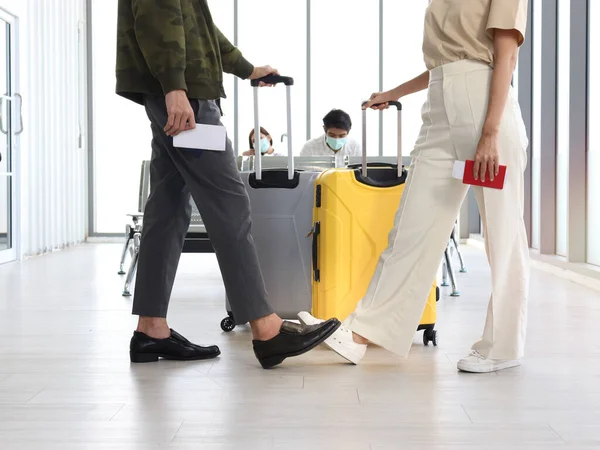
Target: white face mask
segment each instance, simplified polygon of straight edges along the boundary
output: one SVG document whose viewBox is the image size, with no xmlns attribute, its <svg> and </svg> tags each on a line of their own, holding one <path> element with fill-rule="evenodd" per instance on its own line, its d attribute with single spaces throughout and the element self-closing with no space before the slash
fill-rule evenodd
<svg viewBox="0 0 600 450">
<path fill-rule="evenodd" d="M 333 138 L 329 136 L 326 136 L 326 142 L 329 147 L 335 151 L 339 150 L 344 146 L 347 141 L 347 137 L 341 138 Z"/>
<path fill-rule="evenodd" d="M 260 143 L 260 150 L 261 154 L 264 154 L 269 150 L 270 146 L 270 141 L 266 138 L 261 138 Z"/>
</svg>

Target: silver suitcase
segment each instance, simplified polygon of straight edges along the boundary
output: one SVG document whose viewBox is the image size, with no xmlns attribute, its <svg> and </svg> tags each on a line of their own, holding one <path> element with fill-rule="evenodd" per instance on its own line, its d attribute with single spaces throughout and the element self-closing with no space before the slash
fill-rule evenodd
<svg viewBox="0 0 600 450">
<path fill-rule="evenodd" d="M 309 171 L 321 172 L 330 168 L 335 168 L 335 158 L 331 156 L 294 156 L 294 168 Z M 262 159 L 261 164 L 262 169 L 283 168 L 287 169 L 288 163 L 288 157 L 284 156 L 269 156 Z M 249 156 L 246 160 L 242 171 L 254 171 L 255 167 L 255 156 Z"/>
<path fill-rule="evenodd" d="M 312 241 L 308 237 L 312 227 L 312 217 L 314 186 L 319 171 L 294 170 L 294 159 L 291 147 L 292 138 L 291 121 L 291 88 L 294 79 L 288 77 L 270 76 L 269 83 L 282 83 L 286 84 L 288 149 L 287 168 L 262 169 L 262 159 L 259 153 L 255 159 L 253 172 L 241 172 L 242 179 L 246 186 L 251 206 L 252 232 L 269 300 L 276 313 L 283 318 L 294 319 L 299 311 L 311 309 L 312 300 L 311 281 L 311 259 Z M 254 91 L 255 136 L 260 136 L 260 131 L 258 108 L 258 80 L 253 80 Z M 229 315 L 222 321 L 221 326 L 224 331 L 231 331 L 236 326 L 228 300 L 225 307 Z"/>
</svg>

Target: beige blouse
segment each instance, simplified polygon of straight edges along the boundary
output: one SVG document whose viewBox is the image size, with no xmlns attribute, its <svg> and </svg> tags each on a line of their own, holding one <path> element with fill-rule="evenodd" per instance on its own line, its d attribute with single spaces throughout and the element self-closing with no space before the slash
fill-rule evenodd
<svg viewBox="0 0 600 450">
<path fill-rule="evenodd" d="M 480 60 L 493 66 L 493 37 L 494 29 L 516 30 L 520 33 L 519 40 L 519 46 L 524 40 L 527 17 L 527 0 L 430 0 L 426 11 L 424 33 L 423 49 L 425 64 L 429 70 L 440 65 L 465 59 Z"/>
</svg>

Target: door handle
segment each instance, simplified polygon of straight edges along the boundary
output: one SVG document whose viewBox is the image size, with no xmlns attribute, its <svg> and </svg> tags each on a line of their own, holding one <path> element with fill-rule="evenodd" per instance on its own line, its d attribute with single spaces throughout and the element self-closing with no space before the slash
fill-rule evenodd
<svg viewBox="0 0 600 450">
<path fill-rule="evenodd" d="M 16 135 L 22 134 L 24 127 L 23 129 L 22 106 L 23 100 L 21 94 L 16 94 L 13 96 L 19 100 L 18 105 L 18 112 L 17 116 L 19 119 L 19 125 L 18 129 L 13 133 Z M 5 126 L 4 121 L 4 117 L 2 113 L 2 109 L 5 99 L 2 97 L 0 97 L 0 131 L 4 134 L 8 134 L 8 130 Z"/>
<path fill-rule="evenodd" d="M 22 110 L 23 99 L 21 94 L 17 93 L 14 96 L 19 99 L 18 108 L 19 128 L 15 131 L 15 135 L 18 135 L 22 133 L 24 129 L 23 123 Z"/>
<path fill-rule="evenodd" d="M 5 128 L 4 123 L 4 117 L 2 109 L 4 105 L 4 98 L 2 97 L 0 97 L 0 132 L 6 135 L 8 134 L 8 130 Z"/>
</svg>

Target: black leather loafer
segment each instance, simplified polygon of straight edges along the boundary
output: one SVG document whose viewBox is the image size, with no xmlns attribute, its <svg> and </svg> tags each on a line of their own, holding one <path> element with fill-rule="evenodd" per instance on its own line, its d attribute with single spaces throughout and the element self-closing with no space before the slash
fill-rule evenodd
<svg viewBox="0 0 600 450">
<path fill-rule="evenodd" d="M 311 350 L 331 336 L 340 327 L 341 323 L 338 319 L 330 319 L 329 321 L 314 325 L 305 325 L 284 321 L 279 334 L 270 340 L 266 341 L 253 340 L 253 346 L 255 355 L 263 368 L 266 369 L 273 367 L 279 364 L 289 357 L 298 356 Z"/>
<path fill-rule="evenodd" d="M 164 339 L 155 339 L 143 333 L 135 331 L 130 343 L 130 358 L 131 362 L 136 363 L 155 362 L 160 358 L 172 360 L 186 361 L 199 360 L 214 358 L 220 355 L 220 349 L 216 346 L 203 347 L 192 343 L 174 330 L 171 330 L 171 337 Z"/>
</svg>

